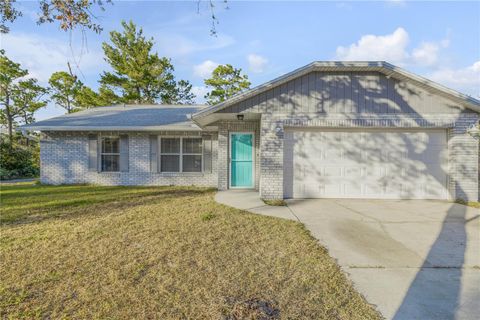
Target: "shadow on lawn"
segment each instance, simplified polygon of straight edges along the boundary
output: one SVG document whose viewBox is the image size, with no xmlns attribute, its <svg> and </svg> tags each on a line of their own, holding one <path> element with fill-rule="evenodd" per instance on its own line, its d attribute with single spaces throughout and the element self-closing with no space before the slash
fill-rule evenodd
<svg viewBox="0 0 480 320">
<path fill-rule="evenodd" d="M 84 193 L 84 197 L 76 195 L 76 198 L 68 199 L 68 194 L 57 203 L 45 202 L 27 209 L 19 210 L 9 210 L 8 206 L 4 208 L 0 221 L 2 225 L 7 225 L 14 226 L 40 222 L 51 219 L 72 219 L 82 215 L 95 214 L 103 214 L 105 211 L 124 210 L 140 205 L 153 204 L 170 199 L 174 199 L 197 196 L 207 194 L 215 190 L 211 188 L 177 188 L 159 187 L 146 192 L 141 192 L 137 189 L 132 190 L 132 193 L 121 193 L 125 189 L 121 189 L 116 194 L 115 190 L 105 191 L 80 191 L 80 193 Z M 28 204 L 28 195 L 24 200 Z"/>
</svg>

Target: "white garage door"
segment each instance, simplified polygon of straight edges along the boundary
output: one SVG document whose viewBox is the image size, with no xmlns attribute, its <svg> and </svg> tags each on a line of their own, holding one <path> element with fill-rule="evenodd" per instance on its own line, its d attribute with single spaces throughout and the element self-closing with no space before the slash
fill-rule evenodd
<svg viewBox="0 0 480 320">
<path fill-rule="evenodd" d="M 448 198 L 446 173 L 448 168 L 446 130 L 413 131 L 399 130 L 384 131 L 378 130 L 352 130 L 326 130 L 286 131 L 284 167 L 285 165 L 285 196 L 297 198 L 361 198 L 394 199 L 444 199 Z"/>
</svg>

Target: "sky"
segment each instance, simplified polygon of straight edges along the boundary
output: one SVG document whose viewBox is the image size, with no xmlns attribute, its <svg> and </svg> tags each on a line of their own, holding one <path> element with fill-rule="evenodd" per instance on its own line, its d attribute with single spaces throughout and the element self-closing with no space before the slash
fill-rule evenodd
<svg viewBox="0 0 480 320">
<path fill-rule="evenodd" d="M 226 6 L 222 1 L 215 2 L 215 13 L 218 19 L 216 36 L 210 35 L 211 21 L 208 1 L 202 0 L 198 9 L 196 1 L 125 1 L 113 0 L 113 5 L 106 5 L 106 12 L 95 12 L 104 31 L 100 34 L 87 31 L 64 32 L 54 24 L 37 25 L 38 1 L 17 2 L 17 6 L 25 14 L 10 26 L 10 33 L 0 36 L 0 47 L 6 50 L 7 56 L 29 70 L 29 76 L 36 78 L 45 86 L 52 72 L 67 70 L 67 61 L 74 67 L 74 71 L 85 84 L 96 89 L 101 72 L 111 70 L 103 58 L 102 42 L 109 40 L 109 31 L 121 29 L 121 20 L 131 20 L 144 30 L 144 35 L 155 38 L 154 48 L 160 55 L 170 58 L 174 66 L 176 79 L 187 79 L 193 84 L 198 103 L 203 103 L 206 90 L 203 81 L 217 65 L 228 63 L 245 71 L 254 87 L 314 61 L 327 60 L 384 60 L 471 96 L 480 98 L 480 2 L 438 2 L 380 1 L 374 2 L 348 1 L 344 2 L 322 1 L 228 1 Z M 35 115 L 37 120 L 63 114 L 65 110 L 51 103 Z"/>
</svg>

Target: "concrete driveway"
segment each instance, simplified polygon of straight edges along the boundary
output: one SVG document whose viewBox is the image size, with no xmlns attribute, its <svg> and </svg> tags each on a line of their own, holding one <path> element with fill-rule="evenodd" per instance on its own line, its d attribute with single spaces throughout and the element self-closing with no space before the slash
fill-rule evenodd
<svg viewBox="0 0 480 320">
<path fill-rule="evenodd" d="M 363 294 L 370 303 L 374 304 L 387 319 L 479 319 L 480 311 L 480 210 L 444 201 L 394 200 L 313 199 L 288 201 L 288 207 L 266 207 L 258 197 L 258 193 L 251 191 L 228 191 L 218 193 L 216 198 L 219 202 L 260 214 L 302 221 L 311 232 L 329 251 L 353 282 L 358 291 Z"/>
<path fill-rule="evenodd" d="M 478 209 L 443 201 L 393 200 L 310 199 L 289 201 L 289 207 L 295 215 L 329 251 L 332 257 L 336 258 L 343 269 L 349 274 L 357 289 L 389 319 L 478 319 L 480 315 L 480 214 Z"/>
</svg>

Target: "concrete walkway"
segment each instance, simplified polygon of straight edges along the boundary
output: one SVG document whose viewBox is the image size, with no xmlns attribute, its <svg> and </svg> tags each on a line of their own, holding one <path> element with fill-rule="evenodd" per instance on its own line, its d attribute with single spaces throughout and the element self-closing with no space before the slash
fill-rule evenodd
<svg viewBox="0 0 480 320">
<path fill-rule="evenodd" d="M 477 319 L 480 314 L 480 210 L 444 201 L 398 200 L 311 199 L 307 200 L 290 200 L 287 207 L 267 207 L 258 197 L 258 193 L 251 191 L 227 191 L 217 193 L 217 201 L 232 206 L 260 214 L 301 221 L 338 262 L 353 282 L 358 291 L 363 294 L 370 303 L 374 304 L 387 319 Z"/>
<path fill-rule="evenodd" d="M 283 206 L 270 206 L 265 204 L 259 197 L 259 193 L 251 190 L 238 189 L 236 190 L 221 191 L 216 194 L 215 199 L 218 202 L 229 206 L 259 214 L 292 220 L 299 221 L 289 207 Z"/>
</svg>

